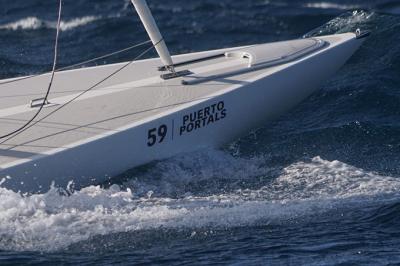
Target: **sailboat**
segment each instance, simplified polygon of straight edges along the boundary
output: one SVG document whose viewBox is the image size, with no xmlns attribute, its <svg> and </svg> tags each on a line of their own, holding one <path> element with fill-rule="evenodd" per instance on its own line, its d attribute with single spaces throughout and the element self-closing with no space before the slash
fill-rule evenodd
<svg viewBox="0 0 400 266">
<path fill-rule="evenodd" d="M 208 147 L 219 147 L 280 116 L 301 102 L 316 90 L 325 80 L 336 72 L 355 53 L 369 33 L 360 31 L 341 34 L 222 49 L 171 56 L 164 40 L 145 0 L 131 0 L 142 22 L 159 57 L 116 64 L 68 70 L 21 78 L 13 78 L 0 81 L 0 143 L 0 186 L 20 193 L 40 193 L 48 191 L 52 186 L 65 188 L 73 182 L 76 189 L 104 182 L 115 176 L 139 165 Z M 44 98 L 39 98 L 50 81 L 50 88 Z"/>
</svg>

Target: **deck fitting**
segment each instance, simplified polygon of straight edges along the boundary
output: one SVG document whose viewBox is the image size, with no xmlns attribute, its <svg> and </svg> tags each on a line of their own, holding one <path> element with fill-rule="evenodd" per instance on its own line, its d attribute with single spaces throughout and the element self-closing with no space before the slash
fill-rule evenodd
<svg viewBox="0 0 400 266">
<path fill-rule="evenodd" d="M 179 77 L 187 76 L 192 74 L 194 73 L 188 70 L 184 70 L 182 71 L 173 72 L 169 73 L 160 75 L 161 78 L 165 80 L 167 80 Z"/>
</svg>

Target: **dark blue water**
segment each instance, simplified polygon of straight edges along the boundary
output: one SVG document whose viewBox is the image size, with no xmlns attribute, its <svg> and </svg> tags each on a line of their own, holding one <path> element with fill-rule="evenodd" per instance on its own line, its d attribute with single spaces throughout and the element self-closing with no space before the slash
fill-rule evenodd
<svg viewBox="0 0 400 266">
<path fill-rule="evenodd" d="M 256 0 L 192 0 L 148 0 L 172 53 L 179 53 L 297 38 L 319 27 L 313 34 L 327 34 L 351 31 L 360 28 L 373 31 L 371 37 L 346 65 L 318 91 L 294 110 L 274 123 L 260 128 L 219 150 L 207 150 L 181 156 L 135 169 L 122 175 L 108 188 L 90 187 L 66 197 L 53 190 L 45 194 L 26 197 L 0 188 L 0 264 L 59 264 L 63 265 L 156 264 L 180 265 L 184 264 L 285 265 L 394 265 L 400 263 L 400 1 L 354 1 L 330 0 L 322 1 Z M 147 37 L 128 0 L 66 0 L 64 4 L 60 54 L 60 65 L 69 65 L 144 41 Z M 51 67 L 57 9 L 57 0 L 0 0 L 0 77 L 4 78 L 48 71 Z M 134 50 L 97 63 L 100 64 L 118 62 L 134 58 L 140 51 Z"/>
</svg>

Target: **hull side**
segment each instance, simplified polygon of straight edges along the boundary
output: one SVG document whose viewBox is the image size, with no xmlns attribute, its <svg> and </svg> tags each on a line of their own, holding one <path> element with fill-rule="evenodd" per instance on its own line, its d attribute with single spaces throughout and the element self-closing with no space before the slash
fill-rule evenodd
<svg viewBox="0 0 400 266">
<path fill-rule="evenodd" d="M 181 110 L 160 116 L 137 125 L 130 125 L 107 136 L 73 144 L 68 149 L 61 151 L 55 151 L 28 161 L 8 166 L 0 172 L 0 176 L 9 177 L 4 179 L 2 186 L 17 191 L 34 193 L 47 191 L 53 182 L 56 186 L 65 187 L 73 180 L 77 189 L 91 184 L 103 182 L 109 178 L 133 167 L 147 163 L 151 161 L 164 159 L 182 153 L 208 147 L 217 147 L 234 139 L 257 127 L 275 119 L 305 99 L 317 89 L 323 81 L 336 72 L 351 56 L 362 43 L 354 37 L 336 46 L 327 48 L 316 55 L 309 56 L 270 75 L 260 76 L 245 85 L 239 85 L 229 91 L 206 100 L 199 101 Z"/>
</svg>

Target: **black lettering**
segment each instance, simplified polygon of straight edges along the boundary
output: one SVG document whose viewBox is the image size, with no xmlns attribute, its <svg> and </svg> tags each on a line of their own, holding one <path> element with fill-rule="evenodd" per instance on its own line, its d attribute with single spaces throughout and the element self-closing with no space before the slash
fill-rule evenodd
<svg viewBox="0 0 400 266">
<path fill-rule="evenodd" d="M 218 112 L 216 113 L 215 114 L 215 122 L 219 121 L 220 120 L 219 117 L 219 112 Z"/>
<path fill-rule="evenodd" d="M 206 107 L 205 109 L 204 107 L 204 115 L 206 119 L 210 114 L 210 107 Z"/>
<path fill-rule="evenodd" d="M 211 104 L 212 112 L 210 113 L 214 114 L 215 112 L 215 110 L 216 104 L 213 104 L 212 106 Z"/>
<path fill-rule="evenodd" d="M 158 129 L 154 128 L 148 131 L 148 140 L 147 145 L 150 147 L 154 145 L 156 143 L 157 139 L 157 135 L 156 134 L 157 130 Z"/>
<path fill-rule="evenodd" d="M 201 129 L 201 124 L 200 126 L 201 120 L 197 120 L 195 123 L 195 130 L 199 129 L 200 127 Z"/>
<path fill-rule="evenodd" d="M 158 129 L 156 128 L 150 129 L 148 132 L 148 140 L 147 145 L 150 147 L 154 146 L 158 140 L 159 143 L 162 143 L 165 139 L 167 135 L 168 131 L 168 127 L 165 125 L 161 125 Z"/>
<path fill-rule="evenodd" d="M 180 135 L 182 135 L 186 130 L 186 126 L 181 126 L 180 129 Z"/>
<path fill-rule="evenodd" d="M 196 112 L 192 113 L 190 115 L 190 122 L 194 122 L 196 119 Z"/>
<path fill-rule="evenodd" d="M 189 119 L 189 115 L 185 115 L 183 118 L 183 125 L 186 125 L 186 123 Z"/>
<path fill-rule="evenodd" d="M 207 118 L 208 117 L 206 117 L 202 119 L 202 123 L 203 121 L 202 125 L 203 127 L 206 126 Z"/>
<path fill-rule="evenodd" d="M 223 109 L 221 112 L 221 119 L 224 119 L 226 116 L 226 109 Z"/>
<path fill-rule="evenodd" d="M 203 113 L 204 109 L 202 109 L 198 111 L 197 119 L 203 119 Z"/>
<path fill-rule="evenodd" d="M 214 122 L 214 116 L 209 116 L 207 123 L 208 126 L 209 124 Z"/>
<path fill-rule="evenodd" d="M 188 133 L 192 131 L 194 128 L 194 124 L 193 123 L 189 123 L 187 126 L 187 131 Z"/>
<path fill-rule="evenodd" d="M 222 111 L 224 108 L 224 103 L 225 102 L 221 101 L 217 104 L 217 107 L 218 111 Z"/>
<path fill-rule="evenodd" d="M 185 115 L 183 118 L 183 124 L 180 128 L 180 135 L 191 132 L 223 119 L 227 116 L 227 110 L 225 109 L 225 105 L 224 101 L 219 101 L 219 102 L 198 110 L 189 114 Z M 165 132 L 159 132 L 159 134 Z M 161 134 L 162 138 L 164 134 Z"/>
<path fill-rule="evenodd" d="M 158 131 L 158 135 L 160 139 L 159 138 L 159 143 L 163 142 L 165 138 L 167 135 L 168 129 L 166 125 L 163 125 L 159 127 Z"/>
</svg>

